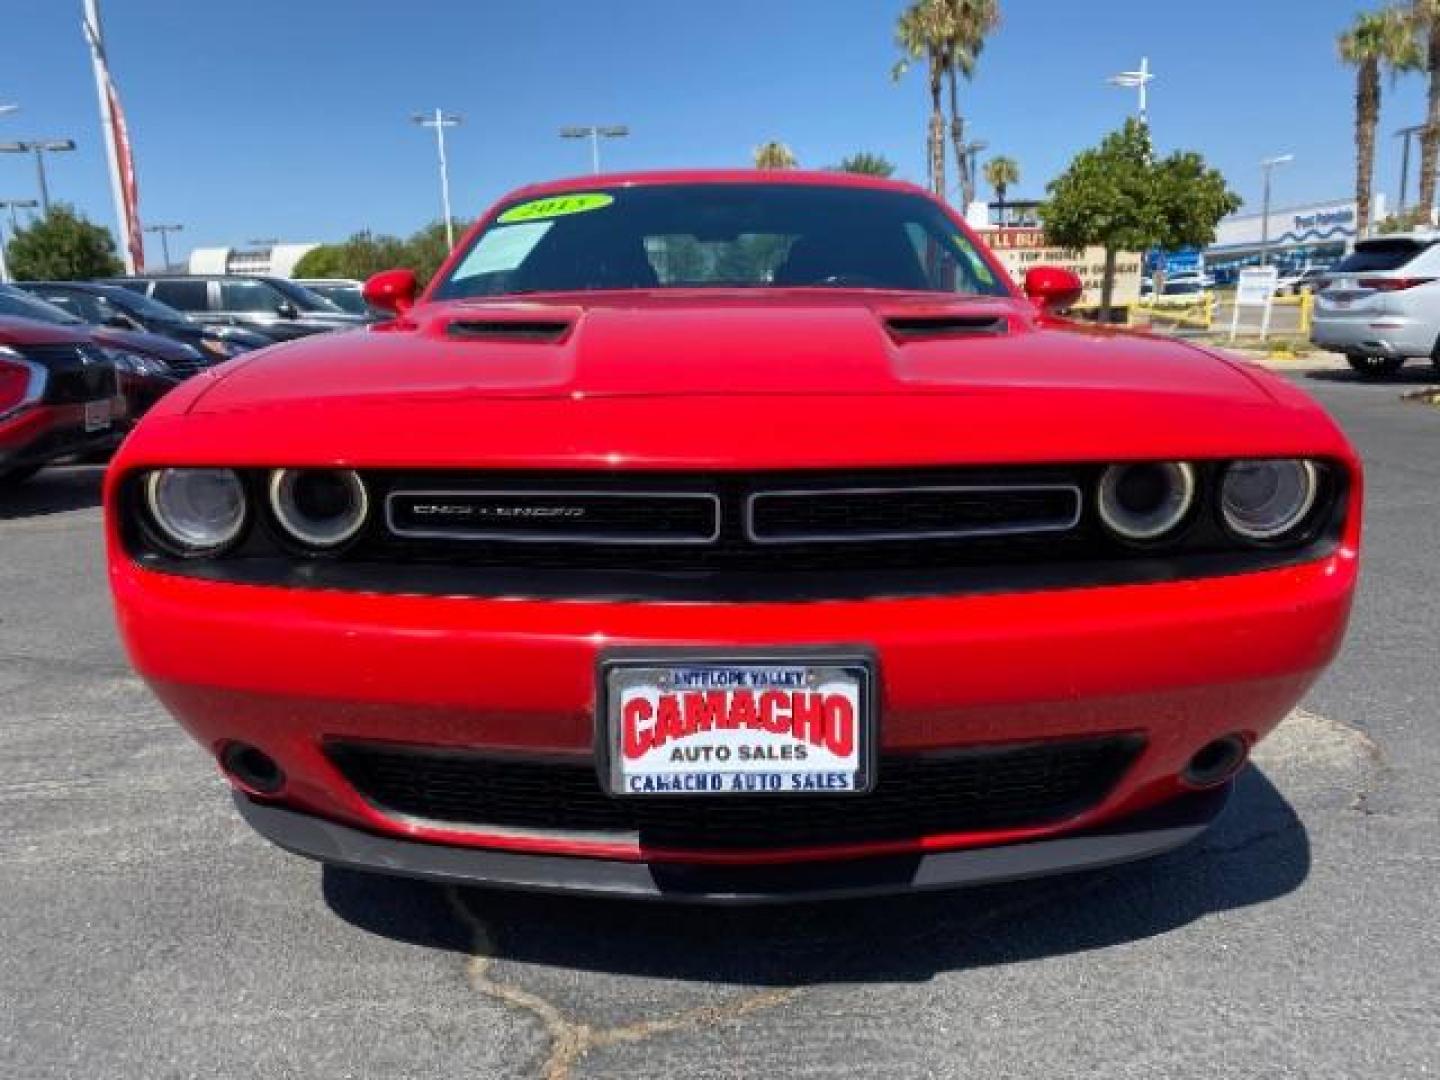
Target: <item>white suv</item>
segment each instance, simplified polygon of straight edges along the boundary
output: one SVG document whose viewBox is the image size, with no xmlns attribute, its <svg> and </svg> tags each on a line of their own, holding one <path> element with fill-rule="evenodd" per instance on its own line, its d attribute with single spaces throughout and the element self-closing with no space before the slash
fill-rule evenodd
<svg viewBox="0 0 1440 1080">
<path fill-rule="evenodd" d="M 1428 357 L 1440 369 L 1440 248 L 1440 231 L 1391 235 L 1358 241 L 1352 253 L 1326 273 L 1326 284 L 1316 294 L 1311 341 L 1320 348 L 1345 354 L 1352 368 L 1368 379 L 1396 374 L 1409 357 Z"/>
</svg>

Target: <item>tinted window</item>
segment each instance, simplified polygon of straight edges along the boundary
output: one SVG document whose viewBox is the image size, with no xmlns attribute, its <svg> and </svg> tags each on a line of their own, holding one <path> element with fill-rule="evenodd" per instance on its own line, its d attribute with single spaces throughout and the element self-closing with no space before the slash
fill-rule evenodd
<svg viewBox="0 0 1440 1080">
<path fill-rule="evenodd" d="M 281 295 L 264 283 L 246 280 L 220 282 L 220 309 L 226 312 L 276 314 L 279 306 L 284 299 Z"/>
<path fill-rule="evenodd" d="M 1388 271 L 1398 269 L 1429 247 L 1430 243 L 1398 239 L 1369 241 L 1358 244 L 1354 252 L 1342 260 L 1333 270 L 1341 272 L 1367 272 Z"/>
<path fill-rule="evenodd" d="M 82 321 L 94 324 L 102 323 L 108 315 L 97 298 L 89 294 L 55 290 L 40 290 L 35 293 L 40 299 L 64 310 Z"/>
<path fill-rule="evenodd" d="M 196 312 L 204 312 L 208 310 L 208 283 L 202 280 L 171 280 L 156 282 L 152 296 L 161 302 L 181 311 Z"/>
<path fill-rule="evenodd" d="M 650 185 L 611 189 L 599 188 L 507 205 L 464 250 L 461 259 L 434 294 L 440 298 L 552 291 L 677 288 L 849 287 L 1006 295 L 1000 276 L 937 204 L 922 196 L 901 191 L 824 185 L 747 183 Z"/>
<path fill-rule="evenodd" d="M 285 279 L 274 279 L 263 283 L 285 297 L 301 311 L 336 314 L 341 312 L 341 308 L 327 299 L 306 288 Z"/>
<path fill-rule="evenodd" d="M 77 324 L 81 321 L 69 312 L 31 296 L 25 292 L 10 286 L 0 286 L 0 315 L 32 319 L 38 321 L 68 325 Z"/>
</svg>

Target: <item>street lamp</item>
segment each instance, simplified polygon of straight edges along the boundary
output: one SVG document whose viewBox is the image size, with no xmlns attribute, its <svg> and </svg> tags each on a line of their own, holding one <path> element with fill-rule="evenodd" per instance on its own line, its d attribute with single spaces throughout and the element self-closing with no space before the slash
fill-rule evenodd
<svg viewBox="0 0 1440 1080">
<path fill-rule="evenodd" d="M 441 188 L 442 208 L 448 248 L 454 248 L 454 237 L 444 132 L 447 127 L 457 126 L 463 122 L 463 117 L 457 114 L 447 114 L 437 107 L 432 114 L 414 114 L 410 121 L 422 127 L 433 128 L 436 134 L 438 160 Z"/>
<path fill-rule="evenodd" d="M 623 125 L 611 126 L 586 125 L 565 127 L 560 130 L 560 137 L 568 139 L 577 139 L 588 138 L 591 142 L 592 172 L 596 174 L 600 173 L 600 155 L 599 146 L 601 138 L 619 138 L 628 136 L 629 128 Z"/>
<path fill-rule="evenodd" d="M 973 201 L 978 174 L 978 155 L 989 147 L 988 140 L 973 140 L 962 145 L 959 150 L 960 155 L 964 158 L 966 167 L 965 175 L 961 179 L 962 188 L 961 192 L 963 205 L 961 213 L 967 212 L 969 203 Z"/>
<path fill-rule="evenodd" d="M 1414 136 L 1425 130 L 1427 125 L 1423 124 L 1418 124 L 1400 129 L 1394 133 L 1395 137 L 1403 139 L 1402 151 L 1398 207 L 1397 213 L 1403 213 L 1407 205 L 1409 167 L 1412 141 Z"/>
<path fill-rule="evenodd" d="M 1288 164 L 1294 159 L 1292 154 L 1284 154 L 1260 160 L 1263 178 L 1262 217 L 1261 257 L 1261 267 L 1269 264 L 1269 215 L 1271 195 L 1271 175 L 1274 168 Z"/>
<path fill-rule="evenodd" d="M 1148 85 L 1155 77 L 1148 67 L 1148 57 L 1143 57 L 1138 70 L 1120 72 L 1108 77 L 1106 81 L 1111 85 L 1124 88 L 1138 89 L 1138 114 L 1141 124 L 1148 124 Z"/>
<path fill-rule="evenodd" d="M 42 216 L 49 216 L 49 200 L 44 161 L 45 153 L 72 151 L 77 147 L 73 139 L 45 139 L 36 140 L 13 141 L 0 143 L 0 152 L 17 153 L 34 153 L 36 162 Z"/>
<path fill-rule="evenodd" d="M 160 237 L 165 270 L 169 271 L 171 264 L 168 247 L 168 233 L 183 231 L 184 225 L 178 224 L 156 224 L 144 227 L 144 233 L 158 233 Z"/>
</svg>

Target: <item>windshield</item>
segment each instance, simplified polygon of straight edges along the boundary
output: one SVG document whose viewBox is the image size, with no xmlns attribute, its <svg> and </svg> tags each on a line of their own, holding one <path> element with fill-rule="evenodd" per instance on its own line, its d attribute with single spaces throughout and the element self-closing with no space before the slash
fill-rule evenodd
<svg viewBox="0 0 1440 1080">
<path fill-rule="evenodd" d="M 368 314 L 369 310 L 363 298 L 361 290 L 358 286 L 329 284 L 316 284 L 303 286 L 309 291 L 323 297 L 343 310 L 353 314 Z"/>
<path fill-rule="evenodd" d="M 19 290 L 9 286 L 0 286 L 0 315 L 23 318 L 64 325 L 84 325 L 82 321 L 59 307 L 35 298 Z"/>
<path fill-rule="evenodd" d="M 1009 295 L 1001 276 L 939 207 L 925 197 L 901 191 L 824 185 L 743 183 L 739 184 L 677 184 L 595 189 L 509 204 L 467 245 L 454 269 L 435 287 L 434 298 L 447 298 L 616 289 L 846 287 L 992 295 Z"/>
</svg>

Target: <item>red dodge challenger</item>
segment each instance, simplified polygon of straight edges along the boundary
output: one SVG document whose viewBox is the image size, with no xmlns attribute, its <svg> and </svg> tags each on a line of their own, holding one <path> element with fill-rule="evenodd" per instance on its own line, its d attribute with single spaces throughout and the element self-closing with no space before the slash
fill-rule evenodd
<svg viewBox="0 0 1440 1080">
<path fill-rule="evenodd" d="M 923 889 L 1076 870 L 1161 853 L 1196 837 L 1223 808 L 1234 774 L 1338 651 L 1351 603 L 1360 545 L 1361 473 L 1354 451 L 1324 412 L 1284 381 L 1194 344 L 1080 327 L 1056 314 L 1078 298 L 1079 281 L 1064 269 L 1032 269 L 1020 290 L 951 210 L 911 185 L 841 175 L 744 171 L 622 175 L 527 187 L 486 212 L 421 295 L 407 270 L 377 275 L 366 295 L 395 318 L 357 333 L 306 339 L 243 357 L 185 383 L 149 413 L 115 459 L 107 489 L 110 571 L 124 638 L 136 665 L 168 708 L 219 763 L 249 824 L 286 849 L 332 863 L 446 881 L 620 896 L 749 902 Z"/>
</svg>

